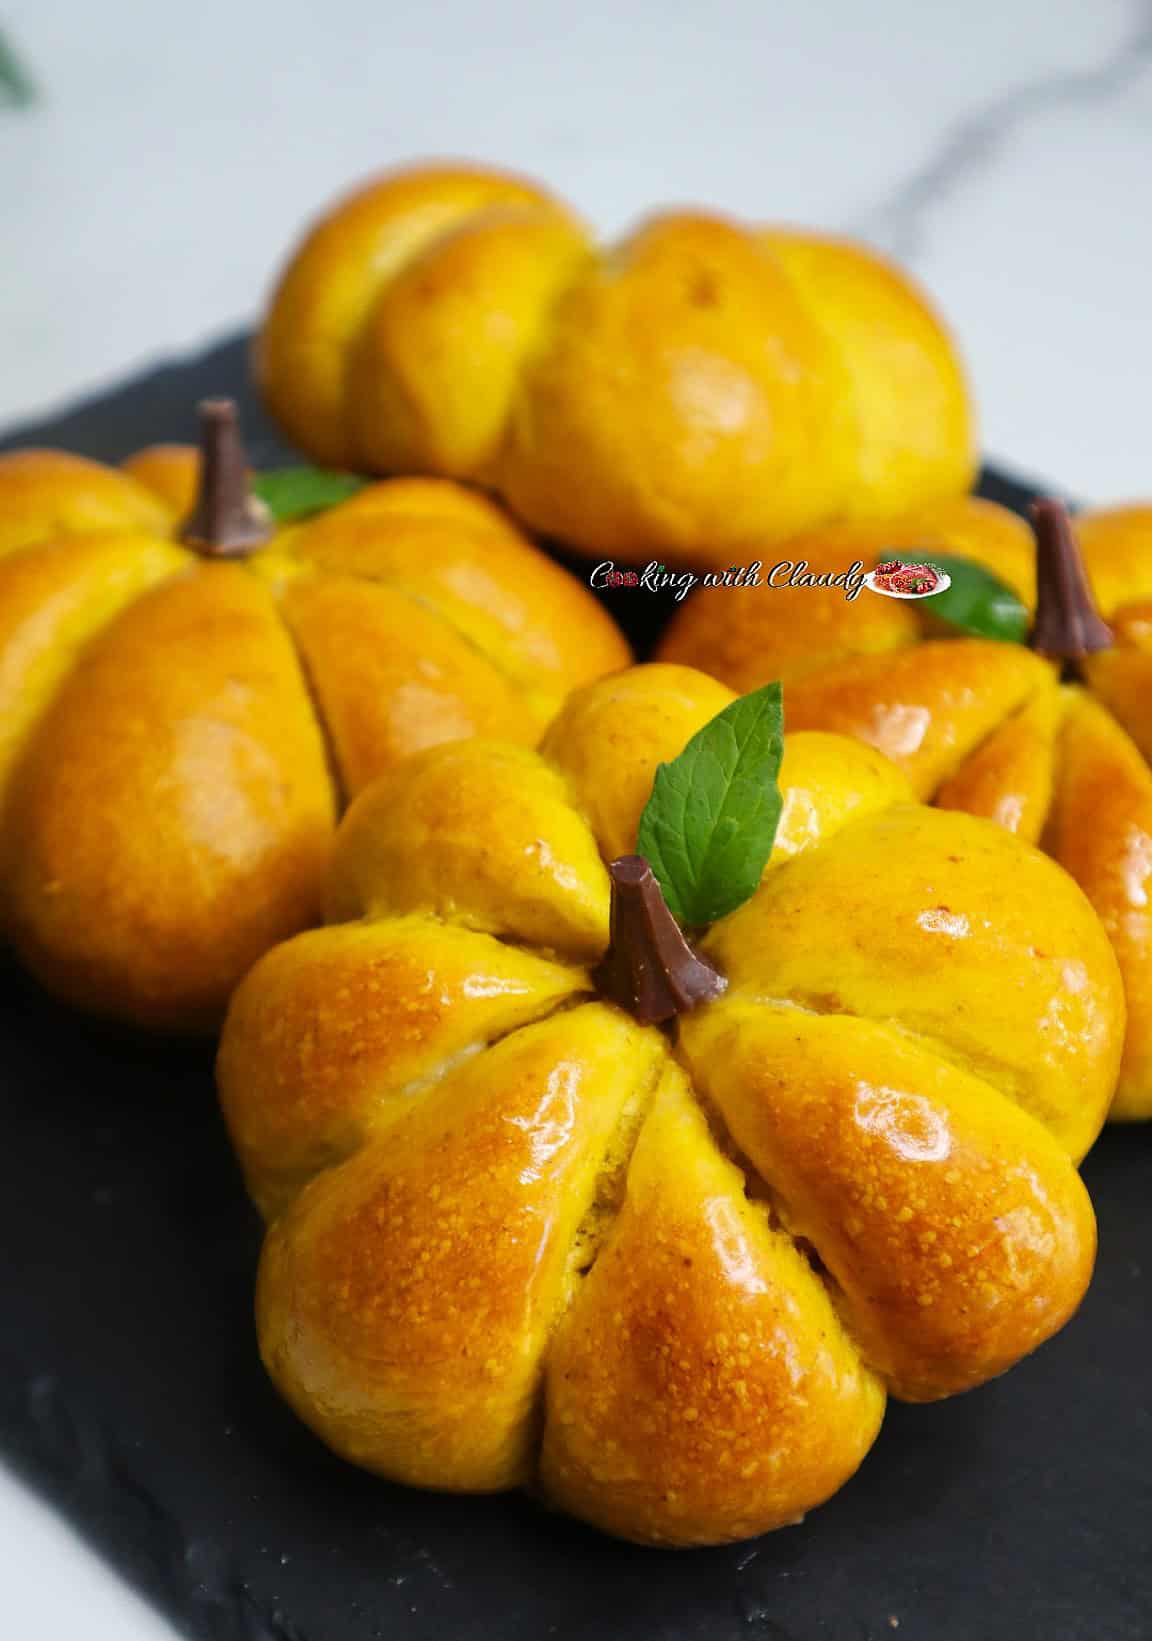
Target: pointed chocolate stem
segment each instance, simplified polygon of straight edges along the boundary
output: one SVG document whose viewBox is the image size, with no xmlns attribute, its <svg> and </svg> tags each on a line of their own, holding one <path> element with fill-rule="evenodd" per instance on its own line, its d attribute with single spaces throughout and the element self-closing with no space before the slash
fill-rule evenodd
<svg viewBox="0 0 1152 1641">
<path fill-rule="evenodd" d="M 661 1023 L 723 992 L 727 983 L 718 971 L 692 951 L 668 906 L 647 860 L 640 855 L 621 856 L 608 867 L 612 882 L 611 933 L 608 953 L 594 976 L 602 992 L 632 1014 L 642 1024 Z"/>
<path fill-rule="evenodd" d="M 246 456 L 239 430 L 235 403 L 227 399 L 203 400 L 199 406 L 201 467 L 198 495 L 193 510 L 179 532 L 182 543 L 206 557 L 242 557 L 267 541 L 274 531 L 267 508 L 251 494 Z"/>
<path fill-rule="evenodd" d="M 1096 609 L 1077 539 L 1066 507 L 1057 500 L 1047 499 L 1033 503 L 1031 510 L 1036 546 L 1037 609 L 1029 640 L 1030 648 L 1047 658 L 1065 662 L 1067 671 L 1074 674 L 1078 665 L 1087 655 L 1109 648 L 1113 642 L 1113 634 Z"/>
</svg>

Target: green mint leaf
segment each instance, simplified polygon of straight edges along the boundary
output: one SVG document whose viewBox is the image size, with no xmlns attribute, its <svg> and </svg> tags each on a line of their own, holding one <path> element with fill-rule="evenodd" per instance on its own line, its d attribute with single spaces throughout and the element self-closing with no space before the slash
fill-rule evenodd
<svg viewBox="0 0 1152 1641">
<path fill-rule="evenodd" d="M 961 556 L 942 554 L 925 554 L 922 561 L 951 576 L 951 585 L 944 592 L 927 597 L 922 606 L 924 613 L 967 635 L 1015 643 L 1025 642 L 1030 624 L 1029 612 L 1015 591 L 984 566 Z"/>
<path fill-rule="evenodd" d="M 773 846 L 782 806 L 778 777 L 783 747 L 782 687 L 774 682 L 732 703 L 696 734 L 673 762 L 658 766 L 651 796 L 639 823 L 638 852 L 647 858 L 675 917 L 687 928 L 713 923 L 749 898 L 757 887 Z"/>
<path fill-rule="evenodd" d="M 288 523 L 328 509 L 358 493 L 366 482 L 351 475 L 307 467 L 293 467 L 260 472 L 254 476 L 252 486 L 254 493 L 269 509 L 275 522 Z"/>
</svg>

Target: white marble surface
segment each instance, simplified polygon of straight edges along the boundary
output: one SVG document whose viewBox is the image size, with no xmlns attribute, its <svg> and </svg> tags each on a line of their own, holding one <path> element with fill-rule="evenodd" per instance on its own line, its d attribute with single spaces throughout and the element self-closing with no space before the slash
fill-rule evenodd
<svg viewBox="0 0 1152 1641">
<path fill-rule="evenodd" d="M 1147 180 L 1152 149 L 1152 7 L 1147 0 L 976 0 L 964 7 L 925 6 L 913 0 L 828 0 L 804 7 L 778 0 L 723 0 L 670 7 L 665 0 L 420 0 L 249 1 L 207 0 L 183 9 L 122 0 L 16 0 L 11 29 L 45 86 L 44 105 L 29 117 L 0 119 L 3 165 L 0 264 L 0 426 L 98 387 L 158 355 L 195 347 L 253 314 L 273 264 L 305 214 L 354 177 L 409 154 L 470 154 L 540 172 L 609 231 L 655 200 L 700 200 L 763 216 L 854 228 L 906 257 L 936 292 L 964 342 L 983 404 L 986 448 L 1092 500 L 1152 489 L 1145 421 L 1152 343 L 1147 294 L 1152 242 Z"/>
<path fill-rule="evenodd" d="M 0 115 L 0 427 L 93 391 L 157 357 L 196 348 L 242 324 L 255 311 L 272 266 L 305 215 L 357 175 L 412 154 L 458 154 L 511 164 L 543 175 L 609 232 L 655 201 L 705 201 L 748 214 L 853 229 L 905 257 L 936 293 L 964 344 L 981 397 L 987 450 L 1088 500 L 1152 492 L 1150 268 L 1152 264 L 1152 4 L 1142 0 L 977 0 L 954 8 L 906 0 L 711 0 L 708 5 L 651 0 L 390 0 L 199 1 L 182 9 L 130 0 L 14 0 L 3 19 L 43 85 L 43 102 L 28 115 Z M 11 1632 L 28 1641 L 84 1636 L 155 1641 L 166 1629 L 0 1474 L 0 1586 Z"/>
</svg>

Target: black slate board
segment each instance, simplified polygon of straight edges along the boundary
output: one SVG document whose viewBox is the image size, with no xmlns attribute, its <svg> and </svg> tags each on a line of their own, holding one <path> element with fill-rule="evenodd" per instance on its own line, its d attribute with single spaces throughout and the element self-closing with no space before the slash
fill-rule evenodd
<svg viewBox="0 0 1152 1641">
<path fill-rule="evenodd" d="M 397 1490 L 337 1462 L 277 1403 L 256 1360 L 249 1300 L 259 1229 L 240 1187 L 214 1102 L 208 1046 L 119 1035 L 64 1013 L 11 971 L 0 976 L 0 1231 L 3 1326 L 0 1330 L 0 1448 L 189 1636 L 223 1641 L 897 1641 L 1148 1641 L 1152 1634 L 1152 1306 L 1152 1127 L 1108 1131 L 1085 1167 L 1102 1228 L 1099 1270 L 1084 1310 L 1060 1337 L 998 1383 L 934 1408 L 891 1407 L 881 1439 L 854 1482 L 804 1524 L 741 1547 L 695 1552 L 649 1552 L 609 1541 L 516 1497 L 455 1498 Z M 281 459 L 251 401 L 239 339 L 190 364 L 169 368 L 9 442 L 52 442 L 111 459 L 153 440 L 189 437 L 195 398 L 230 391 L 242 399 L 257 460 Z M 983 492 L 1020 506 L 1029 489 L 989 472 Z M 635 637 L 650 629 L 659 608 L 649 599 L 632 609 Z"/>
</svg>

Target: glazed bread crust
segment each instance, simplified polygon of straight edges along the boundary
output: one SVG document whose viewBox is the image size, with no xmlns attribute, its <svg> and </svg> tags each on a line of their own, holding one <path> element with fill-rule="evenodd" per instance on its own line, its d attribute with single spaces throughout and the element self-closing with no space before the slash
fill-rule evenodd
<svg viewBox="0 0 1152 1641">
<path fill-rule="evenodd" d="M 1049 1337 L 1075 1309 L 1093 1269 L 1093 1212 L 1073 1164 L 1101 1125 L 1119 1061 L 1124 1009 L 1114 955 L 1083 894 L 1053 862 L 987 822 L 914 805 L 905 776 L 872 749 L 820 732 L 786 737 L 778 841 L 757 894 L 708 933 L 704 947 L 729 982 L 722 997 L 684 1017 L 675 1041 L 596 997 L 592 972 L 609 939 L 609 856 L 633 842 L 653 772 L 730 698 L 713 679 L 657 664 L 576 691 L 538 752 L 478 740 L 424 751 L 353 804 L 336 846 L 330 909 L 347 922 L 291 940 L 260 961 L 235 994 L 221 1044 L 218 1077 L 225 1116 L 253 1194 L 269 1219 L 256 1302 L 261 1351 L 280 1392 L 328 1445 L 360 1465 L 414 1485 L 473 1491 L 525 1485 L 603 1529 L 647 1543 L 694 1544 L 742 1538 L 797 1519 L 849 1479 L 876 1436 L 887 1394 L 925 1401 L 979 1384 Z"/>
<path fill-rule="evenodd" d="M 121 471 L 51 451 L 0 456 L 0 920 L 19 956 L 58 996 L 97 1013 L 160 1029 L 214 1030 L 239 976 L 270 946 L 318 920 L 335 819 L 346 800 L 413 751 L 475 733 L 534 744 L 570 688 L 628 663 L 628 646 L 586 588 L 539 552 L 487 501 L 443 480 L 377 484 L 312 522 L 287 529 L 242 563 L 202 560 L 172 539 L 196 488 L 198 457 L 184 446 L 144 450 Z"/>
<path fill-rule="evenodd" d="M 1075 527 L 1097 603 L 1113 632 L 1114 645 L 1083 660 L 1080 684 L 1061 688 L 1054 667 L 1022 647 L 976 639 L 943 637 L 931 607 L 863 595 L 850 603 L 840 588 L 704 589 L 690 596 L 665 633 L 658 653 L 670 662 L 697 666 L 741 693 L 776 678 L 784 683 L 789 725 L 854 736 L 895 761 L 923 800 L 987 818 L 1048 851 L 1077 879 L 1111 937 L 1128 996 L 1128 1041 L 1111 1115 L 1120 1118 L 1152 1118 L 1152 506 L 1129 505 L 1080 514 Z M 820 531 L 783 547 L 781 558 L 807 561 L 813 571 L 841 570 L 858 561 L 869 567 L 883 554 L 955 554 L 984 564 L 1035 608 L 1035 547 L 1026 522 L 991 502 L 970 498 L 884 522 Z"/>
<path fill-rule="evenodd" d="M 963 493 L 975 472 L 975 437 L 969 396 L 953 342 L 926 299 L 906 275 L 858 244 L 795 231 L 763 231 L 703 210 L 664 212 L 643 222 L 614 247 L 598 248 L 572 213 L 543 188 L 505 173 L 434 164 L 387 173 L 339 203 L 306 234 L 279 277 L 255 348 L 256 368 L 265 399 L 294 442 L 321 461 L 377 472 L 416 472 L 470 480 L 499 492 L 528 524 L 587 553 L 719 566 L 830 519 L 866 519 Z"/>
</svg>

